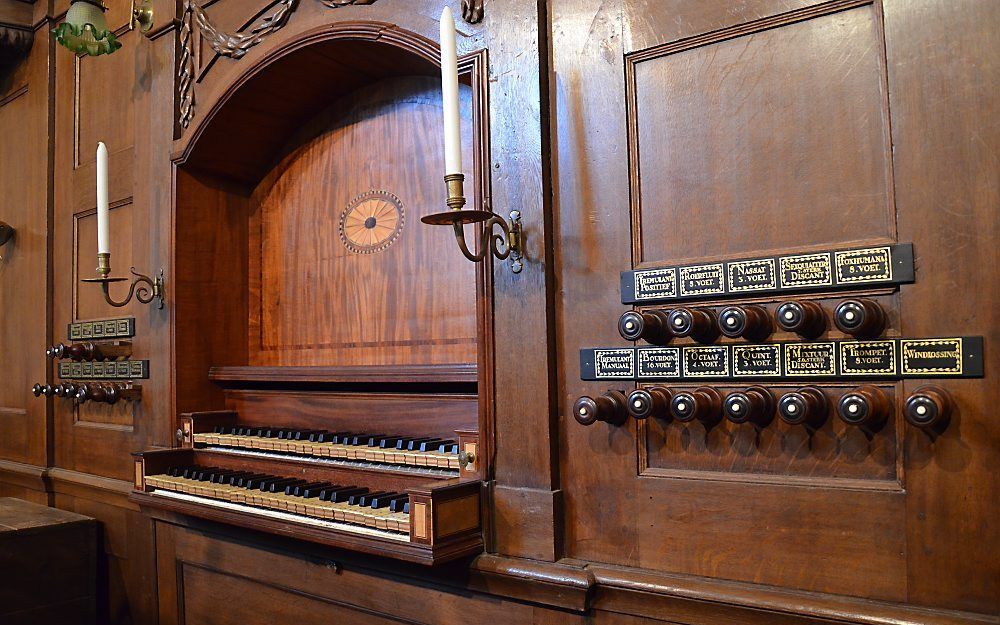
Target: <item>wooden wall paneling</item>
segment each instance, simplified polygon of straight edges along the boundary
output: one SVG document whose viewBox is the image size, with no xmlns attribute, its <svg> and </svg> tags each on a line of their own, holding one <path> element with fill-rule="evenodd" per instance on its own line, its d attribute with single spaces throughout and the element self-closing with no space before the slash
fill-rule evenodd
<svg viewBox="0 0 1000 625">
<path fill-rule="evenodd" d="M 886 240 L 894 231 L 888 163 L 888 115 L 883 88 L 882 48 L 878 12 L 871 3 L 830 13 L 797 15 L 794 21 L 761 20 L 636 53 L 627 58 L 629 145 L 635 259 L 638 266 L 717 256 L 719 251 L 735 256 L 802 247 L 812 249 L 853 241 Z"/>
<path fill-rule="evenodd" d="M 98 621 L 104 623 L 153 623 L 156 606 L 155 587 L 153 522 L 126 499 L 131 483 L 60 469 L 53 469 L 51 473 L 52 488 L 55 494 L 55 506 L 98 519 L 100 523 L 99 539 L 101 547 L 98 565 Z"/>
<path fill-rule="evenodd" d="M 618 272 L 640 262 L 676 263 L 693 258 L 721 258 L 735 251 L 822 245 L 823 241 L 895 240 L 895 225 L 880 4 L 859 2 L 793 3 L 791 7 L 746 3 L 735 9 L 730 3 L 653 4 L 626 0 L 620 3 L 577 2 L 554 8 L 553 42 L 558 126 L 556 136 L 556 224 L 562 246 L 557 247 L 559 359 L 566 381 L 560 395 L 564 412 L 578 395 L 600 393 L 613 384 L 577 382 L 579 347 L 622 344 L 614 326 L 620 312 Z M 883 492 L 857 490 L 813 476 L 797 486 L 734 475 L 743 486 L 696 474 L 696 458 L 657 449 L 650 457 L 678 469 L 669 476 L 642 472 L 631 423 L 619 429 L 602 424 L 586 429 L 567 419 L 559 456 L 566 504 L 566 554 L 579 559 L 902 602 L 908 599 L 905 476 L 898 461 L 888 461 Z M 815 136 L 840 124 L 859 134 L 849 146 Z M 713 163 L 741 155 L 738 161 L 713 174 Z M 725 119 L 697 121 L 721 108 Z M 899 309 L 898 295 L 884 298 L 890 310 Z M 837 514 L 837 503 L 851 506 L 852 515 Z M 768 41 L 767 54 L 755 54 L 755 45 Z M 827 89 L 837 94 L 814 101 L 813 96 Z M 697 77 L 695 87 L 682 86 L 688 75 Z M 813 223 L 827 224 L 824 230 L 809 231 Z M 826 121 L 815 125 L 814 112 Z"/>
<path fill-rule="evenodd" d="M 275 549 L 261 549 L 245 542 L 158 522 L 156 531 L 161 625 L 183 622 L 215 623 L 272 622 L 276 615 L 308 622 L 318 616 L 362 623 L 433 623 L 438 624 L 484 622 L 503 612 L 505 623 L 520 624 L 566 622 L 561 619 L 538 618 L 539 609 L 528 605 L 479 594 L 458 592 L 432 577 L 419 584 L 384 570 L 373 569 L 324 551 L 314 550 L 309 558 Z M 232 603 L 243 603 L 257 608 L 252 612 L 219 610 L 218 596 L 241 591 L 247 592 L 232 596 Z"/>
<path fill-rule="evenodd" d="M 995 493 L 999 485 L 995 467 L 1000 460 L 1000 447 L 994 407 L 1000 399 L 995 377 L 1000 367 L 997 303 L 998 257 L 997 249 L 1000 176 L 996 155 L 1000 142 L 1000 129 L 991 122 L 1000 112 L 1000 96 L 993 87 L 1000 77 L 996 51 L 1000 46 L 996 26 L 1000 21 L 1000 7 L 990 2 L 900 2 L 893 0 L 884 2 L 898 215 L 900 240 L 913 240 L 919 269 L 917 282 L 900 291 L 902 328 L 910 337 L 945 333 L 982 334 L 986 343 L 986 379 L 934 381 L 953 396 L 958 410 L 944 436 L 935 441 L 910 429 L 905 440 L 907 571 L 908 597 L 914 603 L 996 614 L 1000 611 L 1000 564 L 994 556 L 1000 546 Z M 919 380 L 903 384 L 907 394 L 920 386 Z"/>
<path fill-rule="evenodd" d="M 48 381 L 48 368 L 44 352 L 50 332 L 48 309 L 49 240 L 50 140 L 48 108 L 50 40 L 46 22 L 42 22 L 35 33 L 33 46 L 28 56 L 16 64 L 0 68 L 0 131 L 5 147 L 0 156 L 0 219 L 15 228 L 15 238 L 0 248 L 0 304 L 4 307 L 0 319 L 0 342 L 5 348 L 4 381 L 0 386 L 0 458 L 40 466 L 48 465 L 50 451 L 48 442 L 51 405 L 44 397 L 36 398 L 30 393 L 31 385 Z"/>
<path fill-rule="evenodd" d="M 476 422 L 478 404 L 476 394 L 412 393 L 332 392 L 310 391 L 226 390 L 226 408 L 238 412 L 241 423 L 266 423 L 273 426 L 320 427 L 353 431 L 352 428 L 371 420 L 373 415 L 391 415 L 392 420 L 367 427 L 390 429 L 392 434 L 436 436 L 454 440 L 456 430 L 467 428 Z"/>
<path fill-rule="evenodd" d="M 493 263 L 495 366 L 495 481 L 494 498 L 495 548 L 498 553 L 553 561 L 561 556 L 561 501 L 559 473 L 556 466 L 555 343 L 549 329 L 553 321 L 554 292 L 551 184 L 548 161 L 539 157 L 548 151 L 550 136 L 548 101 L 550 81 L 549 4 L 521 0 L 505 4 L 503 11 L 487 10 L 480 26 L 490 60 L 491 187 L 493 210 L 503 215 L 518 209 L 525 228 L 525 266 L 521 274 L 511 274 L 506 263 Z M 553 523 L 531 523 L 535 519 L 553 519 Z M 476 41 L 459 42 L 460 49 Z M 527 500 L 532 505 L 519 508 Z"/>
<path fill-rule="evenodd" d="M 53 288 L 54 339 L 65 340 L 66 324 L 79 319 L 121 316 L 121 312 L 104 303 L 97 286 L 80 284 L 77 279 L 96 275 L 96 219 L 96 166 L 94 156 L 98 134 L 104 137 L 109 150 L 109 200 L 118 207 L 112 213 L 115 239 L 121 246 L 112 257 L 113 270 L 119 275 L 137 262 L 133 255 L 144 243 L 135 244 L 135 226 L 142 221 L 135 219 L 133 183 L 134 176 L 133 105 L 137 33 L 120 32 L 123 47 L 114 55 L 106 57 L 79 57 L 60 47 L 55 48 L 55 148 L 53 248 L 54 283 Z M 108 451 L 114 448 L 128 450 L 134 430 L 136 407 L 130 404 L 112 407 L 90 403 L 77 406 L 74 401 L 53 399 L 56 425 L 55 442 L 55 464 L 66 468 L 125 478 L 129 477 L 129 464 Z M 122 86 L 116 102 L 112 102 L 107 95 L 111 84 Z M 134 341 L 134 353 L 141 358 L 141 337 Z M 112 67 L 97 64 L 106 59 L 112 60 Z M 77 237 L 89 235 L 86 241 Z"/>
<path fill-rule="evenodd" d="M 553 145 L 554 229 L 559 244 L 553 248 L 559 284 L 555 308 L 558 347 L 560 428 L 559 467 L 564 497 L 564 548 L 567 555 L 614 557 L 622 565 L 638 565 L 639 555 L 632 503 L 638 499 L 638 486 L 635 479 L 635 442 L 625 428 L 580 428 L 567 412 L 578 395 L 603 392 L 609 386 L 579 383 L 579 348 L 585 345 L 613 345 L 620 341 L 615 328 L 619 307 L 618 272 L 630 265 L 628 174 L 622 46 L 622 3 L 586 1 L 553 5 L 552 19 L 555 121 Z M 581 551 L 581 546 L 604 542 L 605 536 L 616 544 L 605 554 L 604 546 Z"/>
<path fill-rule="evenodd" d="M 222 389 L 209 381 L 208 371 L 211 366 L 242 365 L 247 363 L 247 224 L 247 201 L 245 197 L 221 190 L 177 167 L 175 174 L 177 183 L 174 227 L 181 223 L 188 235 L 176 237 L 174 247 L 174 326 L 190 329 L 185 332 L 174 333 L 172 369 L 174 373 L 175 413 L 221 408 L 223 400 Z M 213 262 L 205 263 L 204 258 L 212 258 Z"/>
</svg>

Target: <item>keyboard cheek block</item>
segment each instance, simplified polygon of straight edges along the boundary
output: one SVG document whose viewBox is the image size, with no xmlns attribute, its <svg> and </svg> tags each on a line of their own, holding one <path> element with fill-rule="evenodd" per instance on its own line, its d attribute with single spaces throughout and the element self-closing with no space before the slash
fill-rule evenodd
<svg viewBox="0 0 1000 625">
<path fill-rule="evenodd" d="M 215 450 L 184 447 L 134 453 L 135 480 L 130 499 L 154 516 L 181 514 L 325 545 L 430 565 L 482 553 L 481 480 L 463 477 L 428 480 L 428 476 L 323 464 L 300 458 L 247 456 Z M 388 437 L 380 434 L 384 440 L 364 443 L 369 450 L 384 442 L 389 447 Z"/>
</svg>

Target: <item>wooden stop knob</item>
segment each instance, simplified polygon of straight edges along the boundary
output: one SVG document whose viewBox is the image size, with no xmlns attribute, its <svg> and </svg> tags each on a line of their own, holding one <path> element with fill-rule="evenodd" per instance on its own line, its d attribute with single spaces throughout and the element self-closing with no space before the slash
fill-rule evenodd
<svg viewBox="0 0 1000 625">
<path fill-rule="evenodd" d="M 768 389 L 758 386 L 754 386 L 742 391 L 730 393 L 726 398 L 723 404 L 723 409 L 728 420 L 738 424 L 750 422 L 759 427 L 765 427 L 772 422 L 774 415 L 774 396 Z"/>
<path fill-rule="evenodd" d="M 716 326 L 714 313 L 707 309 L 681 307 L 674 310 L 668 315 L 668 326 L 675 337 L 690 337 L 699 343 L 711 343 L 718 338 L 718 330 Z"/>
<path fill-rule="evenodd" d="M 709 387 L 700 387 L 692 391 L 682 391 L 675 393 L 670 402 L 670 415 L 675 419 L 681 422 L 699 421 L 707 427 L 712 427 L 721 421 L 722 417 L 721 406 L 722 402 L 720 394 L 716 390 Z"/>
<path fill-rule="evenodd" d="M 834 322 L 837 328 L 843 332 L 862 339 L 878 337 L 886 327 L 886 316 L 880 305 L 870 299 L 850 299 L 841 302 L 834 311 Z"/>
<path fill-rule="evenodd" d="M 945 430 L 949 423 L 954 404 L 947 392 L 940 388 L 932 386 L 926 386 L 917 389 L 909 396 L 904 405 L 904 417 L 908 423 L 916 427 L 939 434 Z"/>
<path fill-rule="evenodd" d="M 755 305 L 747 305 L 743 306 L 731 306 L 723 309 L 719 315 L 719 330 L 726 336 L 732 338 L 743 338 L 749 341 L 756 342 L 765 340 L 773 332 L 773 324 L 767 311 L 763 307 Z"/>
<path fill-rule="evenodd" d="M 779 327 L 788 332 L 793 332 L 808 340 L 816 338 L 826 330 L 826 319 L 824 311 L 821 306 L 813 302 L 804 300 L 792 300 L 781 304 L 776 310 L 775 319 Z"/>
<path fill-rule="evenodd" d="M 826 396 L 820 389 L 813 387 L 803 387 L 782 396 L 778 403 L 778 413 L 782 420 L 793 425 L 804 425 L 813 429 L 819 429 L 826 421 L 828 417 L 828 402 Z"/>
<path fill-rule="evenodd" d="M 627 411 L 634 419 L 643 420 L 652 417 L 664 419 L 669 418 L 669 406 L 672 394 L 668 388 L 655 386 L 644 389 L 638 389 L 629 395 L 627 401 Z"/>
<path fill-rule="evenodd" d="M 574 404 L 573 411 L 575 419 L 582 425 L 588 426 L 598 421 L 602 421 L 615 425 L 622 425 L 627 418 L 626 402 L 627 398 L 621 391 L 611 390 L 596 398 L 585 396 L 578 398 Z"/>
<path fill-rule="evenodd" d="M 668 315 L 664 311 L 654 310 L 652 311 L 628 311 L 622 314 L 618 323 L 618 329 L 621 336 L 630 341 L 644 340 L 652 345 L 666 345 L 673 336 L 668 327 Z"/>
<path fill-rule="evenodd" d="M 890 413 L 890 405 L 888 397 L 884 391 L 877 387 L 869 385 L 865 385 L 857 388 L 841 397 L 837 405 L 838 416 L 846 423 L 861 427 L 872 432 L 877 431 L 883 427 Z"/>
</svg>

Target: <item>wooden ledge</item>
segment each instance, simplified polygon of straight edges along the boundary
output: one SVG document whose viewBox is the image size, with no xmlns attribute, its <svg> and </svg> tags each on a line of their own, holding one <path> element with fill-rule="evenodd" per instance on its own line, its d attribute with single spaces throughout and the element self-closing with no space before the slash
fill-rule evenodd
<svg viewBox="0 0 1000 625">
<path fill-rule="evenodd" d="M 216 382 L 229 383 L 324 383 L 332 384 L 370 383 L 477 383 L 477 368 L 475 364 L 459 364 L 455 365 L 409 366 L 359 366 L 347 367 L 325 366 L 226 366 L 210 367 L 209 379 Z"/>
<path fill-rule="evenodd" d="M 470 584 L 477 590 L 525 601 L 581 612 L 597 609 L 643 617 L 663 619 L 696 625 L 713 625 L 719 623 L 846 623 L 864 625 L 996 625 L 998 621 L 995 616 L 965 612 L 925 608 L 906 604 L 868 600 L 852 597 L 792 590 L 762 585 L 673 574 L 566 559 L 552 563 L 484 554 L 472 561 Z"/>
<path fill-rule="evenodd" d="M 587 570 L 569 565 L 485 554 L 474 559 L 470 566 L 469 586 L 478 591 L 584 613 L 589 609 L 589 599 L 595 580 Z"/>
</svg>

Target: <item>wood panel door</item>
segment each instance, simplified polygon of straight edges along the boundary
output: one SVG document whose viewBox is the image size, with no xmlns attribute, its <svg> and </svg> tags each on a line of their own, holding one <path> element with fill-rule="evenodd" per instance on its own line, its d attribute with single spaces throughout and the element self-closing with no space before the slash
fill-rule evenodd
<svg viewBox="0 0 1000 625">
<path fill-rule="evenodd" d="M 149 380 L 135 380 L 143 386 L 141 400 L 110 405 L 91 402 L 78 404 L 68 399 L 54 399 L 56 467 L 131 481 L 131 452 L 154 444 L 170 446 L 169 394 L 170 364 L 168 321 L 169 306 L 162 310 L 133 301 L 120 309 L 106 303 L 100 285 L 81 283 L 80 279 L 96 277 L 96 147 L 100 140 L 109 150 L 109 190 L 112 276 L 130 276 L 129 268 L 151 275 L 168 268 L 170 175 L 169 153 L 173 124 L 173 46 L 168 37 L 145 38 L 138 30 L 129 30 L 129 1 L 108 2 L 106 16 L 122 47 L 113 54 L 96 57 L 76 55 L 61 47 L 54 49 L 55 83 L 55 150 L 53 248 L 53 341 L 68 342 L 68 324 L 78 321 L 131 317 L 136 319 L 131 358 L 151 361 Z M 112 285 L 111 296 L 121 301 L 128 293 L 128 282 Z"/>
<path fill-rule="evenodd" d="M 997 427 L 990 408 L 999 398 L 991 379 L 940 381 L 957 406 L 950 428 L 936 440 L 906 424 L 899 413 L 903 401 L 922 381 L 885 383 L 894 415 L 879 434 L 867 439 L 834 420 L 812 437 L 778 422 L 758 432 L 726 423 L 712 431 L 651 419 L 643 424 L 579 426 L 569 412 L 577 396 L 601 393 L 612 384 L 579 381 L 580 348 L 631 345 L 618 335 L 620 271 L 893 242 L 915 245 L 916 284 L 855 292 L 878 301 L 888 314 L 887 337 L 985 336 L 988 373 L 996 368 L 996 286 L 997 126 L 993 123 L 1000 101 L 995 91 L 998 5 L 990 2 L 797 0 L 790 2 L 576 0 L 553 5 L 553 49 L 556 108 L 556 259 L 560 294 L 556 315 L 559 361 L 565 372 L 561 394 L 561 477 L 566 499 L 564 554 L 571 557 L 692 575 L 993 614 L 998 590 L 996 504 Z M 845 295 L 822 292 L 807 297 L 830 311 Z M 835 381 L 823 390 L 834 400 L 855 384 Z M 725 301 L 757 303 L 772 313 L 779 296 Z M 793 334 L 778 332 L 769 340 L 800 340 Z M 768 385 L 778 396 L 795 386 Z M 739 385 L 714 385 L 725 395 Z M 832 329 L 830 338 L 850 338 Z"/>
<path fill-rule="evenodd" d="M 48 33 L 43 29 L 37 32 L 29 57 L 14 63 L 0 63 L 0 139 L 3 143 L 0 162 L 0 219 L 15 229 L 14 239 L 0 247 L 0 343 L 5 353 L 2 379 L 0 383 L 0 459 L 44 467 L 47 463 L 47 402 L 45 397 L 35 398 L 31 392 L 32 384 L 46 384 L 47 297 L 48 243 L 48 163 L 49 149 L 47 119 L 48 84 Z M 0 486 L 0 494 L 25 495 Z"/>
</svg>

